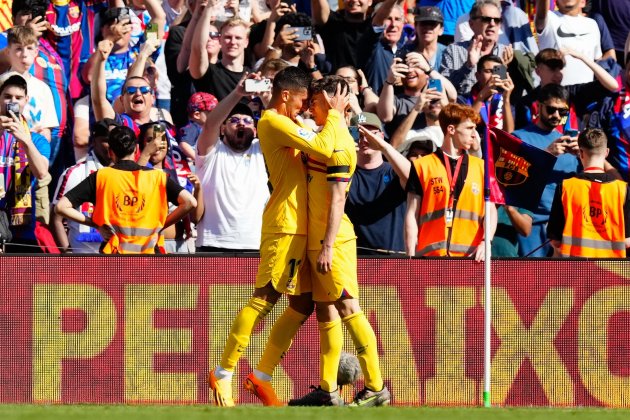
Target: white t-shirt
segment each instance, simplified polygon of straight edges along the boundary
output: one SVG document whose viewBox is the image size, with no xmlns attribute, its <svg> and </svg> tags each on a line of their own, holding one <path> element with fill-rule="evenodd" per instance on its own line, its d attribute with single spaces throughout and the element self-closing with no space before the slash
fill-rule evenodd
<svg viewBox="0 0 630 420">
<path fill-rule="evenodd" d="M 602 56 L 600 31 L 595 20 L 582 16 L 573 16 L 563 15 L 556 11 L 548 13 L 545 29 L 537 36 L 540 50 L 547 48 L 559 49 L 565 47 L 569 48 L 593 60 L 597 60 Z M 593 72 L 582 61 L 567 55 L 562 85 L 566 86 L 576 84 L 588 83 L 593 81 Z"/>
<path fill-rule="evenodd" d="M 94 154 L 90 152 L 85 159 L 79 162 L 75 165 L 65 170 L 58 182 L 52 205 L 56 205 L 62 196 L 75 187 L 84 180 L 92 173 L 103 167 Z M 99 253 L 99 249 L 101 242 L 98 238 L 98 231 L 86 225 L 80 224 L 68 219 L 68 239 L 74 253 Z M 90 203 L 85 203 L 75 209 L 87 215 L 91 216 L 93 212 L 93 205 Z"/>
<path fill-rule="evenodd" d="M 31 76 L 27 78 L 27 92 L 29 99 L 27 104 L 24 109 L 23 114 L 30 128 L 37 126 L 44 128 L 54 128 L 59 126 L 59 121 L 56 112 L 52 92 L 49 86 L 42 81 Z"/>
<path fill-rule="evenodd" d="M 196 171 L 203 189 L 204 214 L 197 226 L 196 247 L 206 246 L 244 250 L 259 249 L 260 245 L 263 211 L 270 195 L 267 183 L 268 179 L 263 156 L 258 139 L 254 139 L 249 149 L 243 153 L 235 152 L 221 141 L 205 156 L 196 155 Z"/>
</svg>

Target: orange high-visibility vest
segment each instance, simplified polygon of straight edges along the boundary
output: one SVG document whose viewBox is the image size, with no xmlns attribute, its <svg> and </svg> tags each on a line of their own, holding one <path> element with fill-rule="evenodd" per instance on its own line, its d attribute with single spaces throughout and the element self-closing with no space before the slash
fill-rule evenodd
<svg viewBox="0 0 630 420">
<path fill-rule="evenodd" d="M 562 204 L 566 222 L 564 227 L 560 251 L 561 255 L 567 257 L 612 258 L 624 258 L 626 255 L 625 238 L 624 203 L 626 199 L 627 184 L 619 180 L 603 183 L 575 177 L 562 181 Z"/>
<path fill-rule="evenodd" d="M 93 215 L 93 221 L 100 226 L 108 226 L 113 234 L 101 252 L 108 254 L 154 254 L 156 245 L 163 245 L 163 238 L 159 233 L 164 225 L 168 212 L 168 205 L 166 189 L 167 174 L 160 170 L 147 170 L 125 171 L 112 168 L 102 168 L 97 173 L 96 180 L 97 198 Z"/>
<path fill-rule="evenodd" d="M 453 221 L 449 241 L 449 230 L 446 223 L 446 212 L 450 195 L 450 187 L 445 166 L 438 156 L 434 153 L 414 161 L 422 188 L 423 194 L 418 217 L 418 239 L 416 249 L 416 256 L 471 256 L 482 241 L 484 232 L 482 226 L 484 211 L 483 189 L 484 175 L 483 161 L 477 157 L 469 156 L 468 171 L 463 188 L 455 205 Z"/>
</svg>

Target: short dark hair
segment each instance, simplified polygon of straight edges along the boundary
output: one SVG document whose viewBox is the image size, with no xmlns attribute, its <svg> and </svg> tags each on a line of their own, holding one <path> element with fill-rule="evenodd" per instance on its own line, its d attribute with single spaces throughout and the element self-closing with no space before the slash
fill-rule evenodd
<svg viewBox="0 0 630 420">
<path fill-rule="evenodd" d="M 290 66 L 278 72 L 274 79 L 272 90 L 272 94 L 275 95 L 280 94 L 281 91 L 286 90 L 294 91 L 304 89 L 308 89 L 312 78 L 304 71 L 294 66 Z"/>
<path fill-rule="evenodd" d="M 38 16 L 45 20 L 45 14 L 50 2 L 49 0 L 14 0 L 12 4 L 12 15 L 14 22 L 19 14 L 30 14 L 32 19 Z"/>
<path fill-rule="evenodd" d="M 537 66 L 543 64 L 553 69 L 562 69 L 566 66 L 566 61 L 563 53 L 553 48 L 547 48 L 540 51 L 535 57 L 535 62 Z"/>
<path fill-rule="evenodd" d="M 11 87 L 16 87 L 23 90 L 25 95 L 28 95 L 27 83 L 24 78 L 16 74 L 9 77 L 0 85 L 0 94 L 2 94 L 6 88 Z"/>
<path fill-rule="evenodd" d="M 550 99 L 559 99 L 567 103 L 568 103 L 569 99 L 569 94 L 566 88 L 558 84 L 550 83 L 540 88 L 537 99 L 541 103 L 543 103 Z"/>
<path fill-rule="evenodd" d="M 583 149 L 589 154 L 597 153 L 601 153 L 605 151 L 607 147 L 608 140 L 606 135 L 603 130 L 595 128 L 588 128 L 581 132 L 578 137 L 578 144 L 579 148 Z"/>
<path fill-rule="evenodd" d="M 140 126 L 140 131 L 138 137 L 138 144 L 140 151 L 143 151 L 148 141 L 146 137 L 149 129 L 157 125 L 163 128 L 165 133 L 169 128 L 164 122 L 156 121 L 155 122 L 145 123 Z M 167 151 L 169 146 L 169 142 L 167 140 Z"/>
<path fill-rule="evenodd" d="M 304 13 L 296 12 L 298 13 L 288 13 L 280 17 L 277 22 L 275 28 L 275 36 L 277 36 L 282 29 L 284 25 L 288 25 L 293 28 L 298 27 L 312 27 L 312 22 L 311 17 Z"/>
<path fill-rule="evenodd" d="M 317 80 L 313 80 L 310 87 L 310 94 L 313 95 L 324 91 L 330 95 L 334 95 L 337 89 L 337 85 L 341 85 L 342 90 L 348 91 L 349 87 L 346 81 L 343 77 L 334 75 L 329 75 Z"/>
<path fill-rule="evenodd" d="M 502 59 L 498 56 L 496 55 L 491 54 L 483 56 L 479 59 L 477 66 L 477 71 L 479 72 L 483 70 L 485 63 L 490 61 L 495 63 L 502 64 L 504 64 L 503 63 Z"/>
<path fill-rule="evenodd" d="M 137 143 L 137 139 L 134 131 L 130 128 L 126 126 L 120 126 L 112 129 L 109 134 L 108 139 L 109 147 L 118 158 L 121 159 L 135 152 Z"/>
</svg>

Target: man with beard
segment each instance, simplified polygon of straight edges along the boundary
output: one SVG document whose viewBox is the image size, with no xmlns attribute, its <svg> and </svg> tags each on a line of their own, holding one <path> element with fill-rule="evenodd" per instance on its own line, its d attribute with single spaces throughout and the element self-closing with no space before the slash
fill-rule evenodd
<svg viewBox="0 0 630 420">
<path fill-rule="evenodd" d="M 260 245 L 262 216 L 263 210 L 269 196 L 264 158 L 256 134 L 252 110 L 248 106 L 238 102 L 246 95 L 243 78 L 237 85 L 235 90 L 226 96 L 207 117 L 197 142 L 195 163 L 203 192 L 204 213 L 197 224 L 196 252 L 257 251 Z"/>
<path fill-rule="evenodd" d="M 565 88 L 557 84 L 548 84 L 540 89 L 538 100 L 538 117 L 537 121 L 522 129 L 514 131 L 513 135 L 534 146 L 547 151 L 558 158 L 548 179 L 537 210 L 533 215 L 533 223 L 530 235 L 526 237 L 519 235 L 519 256 L 543 257 L 550 256 L 552 252 L 551 246 L 547 243 L 546 228 L 556 187 L 564 180 L 577 171 L 578 163 L 576 156 L 579 149 L 577 139 L 560 134 L 556 129 L 558 125 L 562 124 L 569 114 L 568 93 Z"/>
<path fill-rule="evenodd" d="M 332 156 L 335 138 L 348 131 L 342 114 L 349 104 L 347 84 L 339 86 L 334 96 L 328 98 L 328 114 L 323 129 L 317 134 L 306 128 L 298 116 L 303 109 L 307 98 L 310 76 L 296 67 L 287 67 L 275 76 L 272 91 L 272 97 L 258 124 L 258 128 L 268 170 L 271 195 L 264 211 L 259 264 L 254 291 L 251 298 L 234 319 L 223 350 L 220 363 L 209 373 L 209 383 L 215 404 L 219 406 L 234 406 L 232 395 L 232 380 L 235 368 L 249 342 L 250 336 L 258 324 L 272 309 L 282 294 L 287 294 L 290 305 L 276 321 L 271 331 L 266 348 L 255 370 L 246 378 L 245 387 L 266 405 L 281 405 L 270 382 L 274 369 L 290 346 L 296 332 L 313 311 L 310 279 L 302 268 L 306 266 L 307 224 L 307 173 L 302 152 L 324 159 Z"/>
</svg>

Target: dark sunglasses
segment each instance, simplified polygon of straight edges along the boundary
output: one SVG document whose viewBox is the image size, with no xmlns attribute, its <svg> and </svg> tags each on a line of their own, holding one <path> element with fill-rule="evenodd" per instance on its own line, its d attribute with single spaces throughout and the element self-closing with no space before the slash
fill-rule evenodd
<svg viewBox="0 0 630 420">
<path fill-rule="evenodd" d="M 502 17 L 497 17 L 481 16 L 477 16 L 475 19 L 481 20 L 483 24 L 488 24 L 492 22 L 493 22 L 498 25 L 500 25 L 501 24 L 503 20 Z"/>
<path fill-rule="evenodd" d="M 209 32 L 209 37 L 213 39 L 217 39 L 221 37 L 220 33 L 218 32 L 213 31 Z"/>
<path fill-rule="evenodd" d="M 555 107 L 548 105 L 544 105 L 546 110 L 547 114 L 551 115 L 555 113 L 556 111 L 562 117 L 568 116 L 569 112 L 569 108 L 565 107 Z"/>
<path fill-rule="evenodd" d="M 138 90 L 139 90 L 142 95 L 146 94 L 151 92 L 151 88 L 148 86 L 129 86 L 125 88 L 125 93 L 131 95 L 135 94 Z"/>
<path fill-rule="evenodd" d="M 237 124 L 241 122 L 245 125 L 253 125 L 254 121 L 253 118 L 247 116 L 245 117 L 239 117 L 233 116 L 227 119 L 228 123 L 233 124 Z"/>
</svg>

